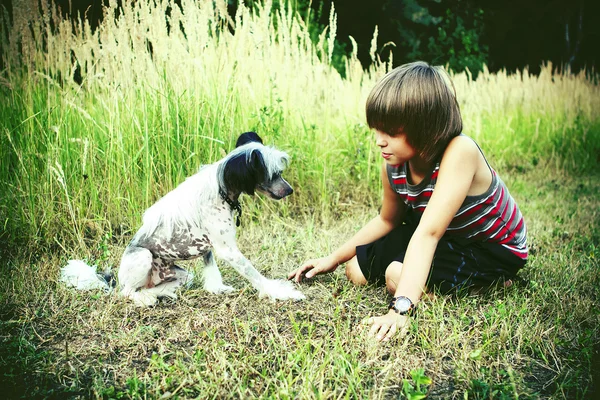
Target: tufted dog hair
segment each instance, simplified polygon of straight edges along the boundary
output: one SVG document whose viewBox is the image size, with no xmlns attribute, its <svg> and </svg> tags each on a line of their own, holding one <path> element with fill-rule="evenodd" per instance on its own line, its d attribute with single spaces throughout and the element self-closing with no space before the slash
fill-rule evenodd
<svg viewBox="0 0 600 400">
<path fill-rule="evenodd" d="M 229 264 L 252 284 L 262 298 L 266 296 L 273 300 L 304 299 L 304 295 L 293 287 L 291 281 L 266 279 L 238 249 L 235 235 L 241 212 L 239 198 L 242 193 L 252 195 L 257 191 L 277 201 L 289 195 L 294 191 L 281 175 L 288 165 L 290 157 L 284 152 L 264 145 L 261 138 L 255 132 L 245 132 L 238 138 L 235 149 L 222 159 L 212 164 L 206 165 L 156 202 L 143 214 L 143 223 L 125 250 L 118 270 L 118 281 L 121 294 L 131 299 L 140 306 L 154 306 L 160 297 L 176 298 L 176 289 L 191 282 L 193 275 L 176 265 L 176 261 L 193 259 L 202 257 L 205 264 L 203 270 L 204 289 L 215 294 L 230 292 L 235 288 L 224 284 L 213 254 Z M 62 281 L 67 281 L 64 268 Z M 233 221 L 237 212 L 237 224 Z"/>
</svg>

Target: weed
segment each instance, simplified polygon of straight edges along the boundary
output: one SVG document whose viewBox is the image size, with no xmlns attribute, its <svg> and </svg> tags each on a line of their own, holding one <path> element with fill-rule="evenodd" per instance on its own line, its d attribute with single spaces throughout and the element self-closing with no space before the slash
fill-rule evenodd
<svg viewBox="0 0 600 400">
<path fill-rule="evenodd" d="M 424 368 L 420 368 L 410 372 L 412 379 L 412 381 L 404 379 L 403 382 L 402 391 L 408 400 L 419 400 L 423 399 L 427 397 L 427 393 L 426 386 L 430 386 L 432 382 L 431 379 L 424 374 Z"/>
</svg>

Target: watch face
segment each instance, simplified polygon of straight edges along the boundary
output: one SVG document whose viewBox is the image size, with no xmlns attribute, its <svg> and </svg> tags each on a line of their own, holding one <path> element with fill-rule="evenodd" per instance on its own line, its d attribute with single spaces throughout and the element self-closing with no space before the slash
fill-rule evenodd
<svg viewBox="0 0 600 400">
<path fill-rule="evenodd" d="M 396 300 L 395 304 L 395 308 L 398 313 L 403 314 L 407 313 L 411 308 L 412 304 L 411 300 L 406 297 L 400 297 Z"/>
</svg>

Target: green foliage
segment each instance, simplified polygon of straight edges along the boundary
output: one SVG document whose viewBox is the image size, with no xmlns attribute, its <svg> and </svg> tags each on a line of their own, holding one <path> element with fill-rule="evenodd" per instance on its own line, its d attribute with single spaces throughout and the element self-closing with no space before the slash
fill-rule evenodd
<svg viewBox="0 0 600 400">
<path fill-rule="evenodd" d="M 491 383 L 484 377 L 472 380 L 471 385 L 468 391 L 469 398 L 478 399 L 494 399 L 509 400 L 519 398 L 531 398 L 528 396 L 518 396 L 515 392 L 515 385 L 511 382 L 514 378 L 511 371 L 499 370 L 497 378 L 493 380 L 499 383 Z M 480 372 L 485 375 L 489 374 L 488 368 L 483 367 Z"/>
<path fill-rule="evenodd" d="M 397 45 L 402 48 L 406 55 L 406 60 L 426 60 L 436 65 L 444 65 L 456 72 L 461 72 L 467 69 L 476 77 L 483 69 L 488 59 L 489 50 L 484 40 L 484 13 L 482 9 L 472 5 L 472 2 L 464 0 L 435 0 L 427 2 L 416 0 L 410 0 L 403 3 L 402 19 L 396 22 L 396 30 L 402 39 Z M 391 8 L 391 2 L 386 6 Z M 432 11 L 433 7 L 437 12 Z"/>
<path fill-rule="evenodd" d="M 115 399 L 130 398 L 128 393 L 125 391 L 120 390 L 116 389 L 113 385 L 108 387 L 99 389 L 99 393 L 100 397 L 110 399 Z"/>
<path fill-rule="evenodd" d="M 430 378 L 426 376 L 423 368 L 419 368 L 410 372 L 411 374 L 412 380 L 403 379 L 402 391 L 408 400 L 421 400 L 427 398 L 427 386 L 431 385 L 432 382 Z"/>
<path fill-rule="evenodd" d="M 131 398 L 144 398 L 146 391 L 146 387 L 145 383 L 138 378 L 136 374 L 132 377 L 127 379 L 126 383 L 127 387 L 127 395 Z"/>
<path fill-rule="evenodd" d="M 430 37 L 428 41 L 426 51 L 423 56 L 437 64 L 441 62 L 451 70 L 459 72 L 468 69 L 473 75 L 475 79 L 484 66 L 487 62 L 488 54 L 488 46 L 482 43 L 483 25 L 483 10 L 479 9 L 473 11 L 471 15 L 460 16 L 450 9 L 447 9 L 445 16 L 437 26 L 437 36 Z"/>
</svg>

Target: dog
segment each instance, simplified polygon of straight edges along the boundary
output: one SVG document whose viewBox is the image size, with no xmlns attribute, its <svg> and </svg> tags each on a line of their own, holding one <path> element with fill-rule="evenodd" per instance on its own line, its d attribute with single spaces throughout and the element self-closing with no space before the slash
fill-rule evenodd
<svg viewBox="0 0 600 400">
<path fill-rule="evenodd" d="M 261 297 L 267 297 L 273 300 L 301 300 L 306 297 L 288 281 L 266 279 L 238 249 L 235 236 L 242 212 L 238 198 L 244 193 L 250 195 L 259 192 L 274 200 L 280 200 L 293 193 L 292 187 L 281 175 L 290 162 L 288 154 L 273 147 L 265 146 L 256 132 L 247 132 L 240 135 L 236 143 L 236 148 L 222 159 L 212 164 L 202 166 L 198 172 L 191 176 L 145 211 L 142 225 L 123 253 L 118 271 L 118 282 L 120 293 L 141 306 L 153 306 L 162 297 L 177 298 L 176 290 L 194 279 L 191 273 L 176 265 L 177 261 L 202 258 L 204 262 L 203 274 L 203 288 L 210 293 L 218 294 L 232 292 L 234 288 L 223 283 L 214 255 L 226 262 L 251 283 Z M 63 269 L 63 278 L 69 274 L 74 275 L 75 263 L 71 263 Z"/>
</svg>

